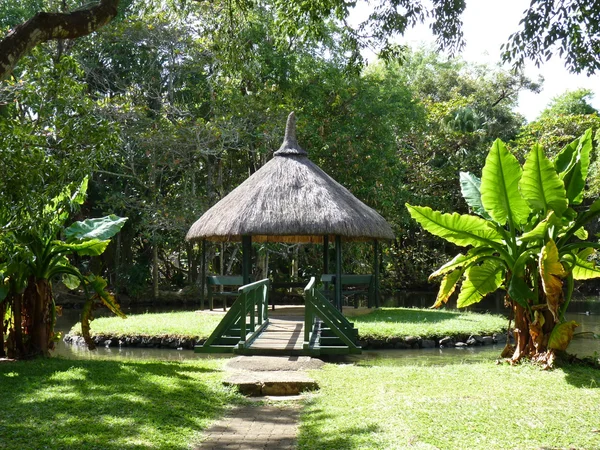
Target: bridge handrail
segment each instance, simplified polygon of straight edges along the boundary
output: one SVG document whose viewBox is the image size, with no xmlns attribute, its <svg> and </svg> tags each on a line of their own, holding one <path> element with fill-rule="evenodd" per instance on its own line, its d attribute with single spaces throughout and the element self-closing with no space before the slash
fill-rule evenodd
<svg viewBox="0 0 600 450">
<path fill-rule="evenodd" d="M 240 341 L 237 348 L 248 347 L 256 337 L 264 328 L 268 322 L 268 303 L 269 279 L 264 279 L 241 287 L 237 290 L 240 294 L 237 301 L 241 302 L 240 309 L 244 312 L 242 321 L 240 319 Z M 248 330 L 245 318 L 249 315 L 250 321 Z"/>
<path fill-rule="evenodd" d="M 268 322 L 268 293 L 269 279 L 264 279 L 241 287 L 237 290 L 239 294 L 235 301 L 223 318 L 205 342 L 203 347 L 209 347 L 219 340 L 223 335 L 233 328 L 234 325 L 239 322 L 240 332 L 240 340 L 237 346 L 247 347 L 266 325 Z M 246 319 L 250 314 L 250 325 L 248 329 Z"/>
<path fill-rule="evenodd" d="M 316 282 L 315 277 L 312 277 L 304 290 L 305 296 L 305 313 L 304 344 L 305 348 L 309 348 L 312 337 L 315 321 L 318 316 L 348 347 L 359 349 L 356 343 L 357 338 L 356 331 L 353 326 L 343 314 L 334 307 L 315 287 Z"/>
</svg>

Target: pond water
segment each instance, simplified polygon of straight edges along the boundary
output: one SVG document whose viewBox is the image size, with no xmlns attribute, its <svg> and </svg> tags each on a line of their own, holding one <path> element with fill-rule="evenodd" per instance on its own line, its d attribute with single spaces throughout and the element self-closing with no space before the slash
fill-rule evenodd
<svg viewBox="0 0 600 450">
<path fill-rule="evenodd" d="M 418 364 L 431 365 L 497 359 L 502 351 L 502 345 L 460 348 L 401 350 L 391 350 L 363 351 L 362 355 L 344 358 L 348 361 L 360 361 L 365 364 L 375 363 L 380 364 Z M 569 353 L 582 357 L 600 354 L 600 339 L 595 339 L 593 334 L 600 335 L 600 298 L 589 298 L 575 299 L 571 302 L 567 315 L 567 320 L 574 320 L 580 325 L 575 331 L 576 335 L 569 347 Z M 53 354 L 66 358 L 83 359 L 110 357 L 129 359 L 133 358 L 169 360 L 175 361 L 216 357 L 213 355 L 197 354 L 189 350 L 134 348 L 110 348 L 100 347 L 95 351 L 91 352 L 84 347 L 68 345 L 61 341 Z M 428 293 L 410 293 L 406 292 L 386 300 L 383 306 L 418 307 L 430 307 L 436 294 Z M 79 320 L 80 310 L 65 310 L 62 317 L 57 319 L 56 330 L 65 333 Z M 499 296 L 481 303 L 473 310 L 503 314 L 508 314 Z M 158 307 L 138 307 L 125 310 L 127 314 L 181 310 L 195 310 L 191 304 L 188 308 Z M 95 315 L 103 315 L 100 311 Z"/>
</svg>

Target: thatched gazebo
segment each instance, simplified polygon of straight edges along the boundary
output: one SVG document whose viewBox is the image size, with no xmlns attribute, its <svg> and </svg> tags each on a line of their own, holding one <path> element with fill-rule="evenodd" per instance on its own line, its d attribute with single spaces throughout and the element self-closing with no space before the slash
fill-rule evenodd
<svg viewBox="0 0 600 450">
<path fill-rule="evenodd" d="M 378 267 L 378 240 L 394 239 L 393 231 L 382 216 L 356 198 L 345 188 L 308 159 L 306 151 L 299 146 L 296 139 L 295 116 L 293 112 L 288 117 L 284 141 L 272 159 L 236 188 L 212 207 L 192 225 L 185 238 L 190 241 L 242 241 L 243 259 L 242 263 L 244 283 L 249 283 L 251 242 L 319 243 L 324 245 L 326 256 L 329 240 L 336 240 L 336 299 L 339 308 L 341 301 L 341 241 L 374 241 L 375 251 L 375 272 L 377 277 Z M 324 257 L 324 273 L 328 272 L 327 257 Z"/>
</svg>

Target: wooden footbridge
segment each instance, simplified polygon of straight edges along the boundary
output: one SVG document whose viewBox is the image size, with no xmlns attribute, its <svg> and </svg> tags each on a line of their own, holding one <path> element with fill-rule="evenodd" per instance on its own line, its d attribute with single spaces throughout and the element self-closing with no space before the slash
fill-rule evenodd
<svg viewBox="0 0 600 450">
<path fill-rule="evenodd" d="M 315 288 L 315 280 L 313 276 L 304 290 L 305 306 L 276 317 L 269 318 L 268 298 L 269 280 L 265 279 L 239 288 L 239 296 L 211 335 L 202 346 L 196 346 L 195 351 L 201 353 L 233 353 L 247 355 L 282 355 L 291 356 L 300 355 L 315 356 L 327 354 L 356 354 L 362 351 L 357 343 L 358 337 L 357 329 Z"/>
</svg>

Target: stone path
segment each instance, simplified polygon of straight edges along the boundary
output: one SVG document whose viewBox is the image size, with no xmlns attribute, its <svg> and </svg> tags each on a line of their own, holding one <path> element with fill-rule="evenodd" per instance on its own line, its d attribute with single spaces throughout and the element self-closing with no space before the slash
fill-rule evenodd
<svg viewBox="0 0 600 450">
<path fill-rule="evenodd" d="M 296 448 L 299 415 L 302 406 L 300 402 L 287 401 L 281 405 L 267 405 L 257 404 L 235 408 L 214 424 L 206 431 L 204 440 L 193 450 L 216 450 L 237 449 L 241 450 L 288 449 Z M 316 388 L 316 383 L 308 377 L 305 371 L 309 369 L 317 369 L 323 365 L 322 361 L 307 357 L 286 357 L 240 356 L 229 361 L 225 368 L 231 373 L 225 384 L 236 384 L 240 390 L 252 395 L 272 393 L 281 395 L 271 399 L 290 400 L 301 399 L 297 396 L 280 396 L 291 393 Z"/>
<path fill-rule="evenodd" d="M 296 438 L 298 427 L 299 415 L 301 404 L 292 405 L 288 402 L 285 406 L 261 405 L 252 405 L 235 408 L 206 431 L 206 439 L 194 450 L 224 450 L 237 449 L 241 450 L 276 449 L 286 450 L 296 448 Z"/>
</svg>

